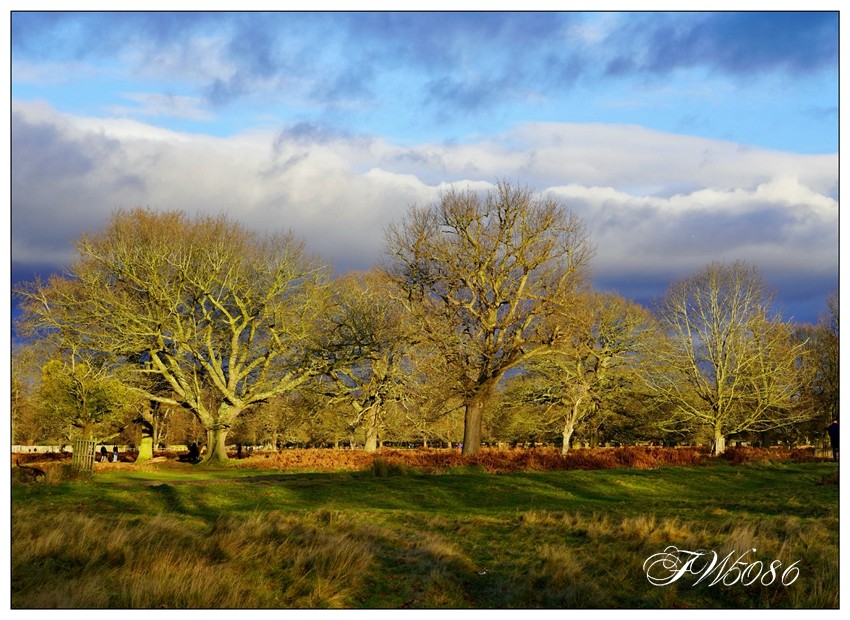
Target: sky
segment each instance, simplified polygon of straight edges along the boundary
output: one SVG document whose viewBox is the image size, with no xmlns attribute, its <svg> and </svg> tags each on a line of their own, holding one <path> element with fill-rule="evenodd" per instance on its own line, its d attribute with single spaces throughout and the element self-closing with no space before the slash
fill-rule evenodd
<svg viewBox="0 0 850 620">
<path fill-rule="evenodd" d="M 73 240 L 104 225 L 114 210 L 138 208 L 226 214 L 256 231 L 291 230 L 339 273 L 368 268 L 382 259 L 385 226 L 402 218 L 411 204 L 432 204 L 450 186 L 486 190 L 503 178 L 561 201 L 582 218 L 596 249 L 593 284 L 649 306 L 672 282 L 714 261 L 744 260 L 760 267 L 785 318 L 812 323 L 825 308 L 825 297 L 838 287 L 839 47 L 838 12 L 361 12 L 50 12 L 15 12 L 10 15 L 11 284 L 63 270 L 74 260 Z"/>
</svg>

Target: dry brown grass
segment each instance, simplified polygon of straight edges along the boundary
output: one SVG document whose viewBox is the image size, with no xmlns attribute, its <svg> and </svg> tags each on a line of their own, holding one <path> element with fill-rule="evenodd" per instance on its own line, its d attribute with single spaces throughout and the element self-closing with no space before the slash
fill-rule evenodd
<svg viewBox="0 0 850 620">
<path fill-rule="evenodd" d="M 211 532 L 200 523 L 173 515 L 156 515 L 142 520 L 104 521 L 89 515 L 69 514 L 46 517 L 21 508 L 14 512 L 12 539 L 13 606 L 17 608 L 254 608 L 266 607 L 323 608 L 351 606 L 351 596 L 360 586 L 373 558 L 367 544 L 338 529 L 306 525 L 313 521 L 270 512 L 243 517 L 221 517 Z"/>
<path fill-rule="evenodd" d="M 149 487 L 134 483 L 132 476 L 83 484 L 17 486 L 13 488 L 11 594 L 14 608 L 173 608 L 484 607 L 549 608 L 572 607 L 838 607 L 838 514 L 832 503 L 838 490 L 815 483 L 827 465 L 782 465 L 766 473 L 760 468 L 677 468 L 637 475 L 614 472 L 504 476 L 472 475 L 378 479 L 371 476 L 291 476 L 304 484 L 252 488 L 255 478 L 205 473 L 224 484 Z M 766 563 L 778 558 L 785 566 L 799 560 L 804 572 L 794 587 L 690 587 L 694 579 L 663 588 L 649 587 L 641 562 L 670 545 L 693 550 L 758 549 L 754 556 Z M 622 485 L 629 501 L 611 502 L 611 487 L 622 480 L 657 480 L 659 485 Z M 675 502 L 675 489 L 703 488 L 696 501 Z M 513 499 L 507 502 L 478 501 L 493 488 Z M 585 485 L 586 499 L 578 498 L 570 481 Z M 423 503 L 423 485 L 431 484 L 435 494 Z M 793 493 L 808 510 L 789 508 Z M 738 507 L 737 497 L 764 501 Z M 204 479 L 203 468 L 186 476 Z"/>
<path fill-rule="evenodd" d="M 729 448 L 721 457 L 711 457 L 707 449 L 690 447 L 671 448 L 648 446 L 631 446 L 616 448 L 575 449 L 563 456 L 557 448 L 515 449 L 483 448 L 477 456 L 463 457 L 457 449 L 382 449 L 370 454 L 362 450 L 334 449 L 290 449 L 268 452 L 255 452 L 251 458 L 231 459 L 228 466 L 246 469 L 276 469 L 292 471 L 360 471 L 373 468 L 377 475 L 390 475 L 402 468 L 413 469 L 426 473 L 444 473 L 455 467 L 478 467 L 490 473 L 526 471 L 592 470 L 621 468 L 648 469 L 670 466 L 694 466 L 716 458 L 732 464 L 756 463 L 760 464 L 788 460 L 796 462 L 822 460 L 815 457 L 813 449 L 757 448 Z M 119 463 L 95 463 L 93 472 L 167 468 L 192 469 L 192 464 L 176 462 L 176 455 L 163 454 L 139 466 L 132 461 L 132 454 L 123 454 Z M 14 456 L 15 460 L 47 470 L 70 460 L 70 455 L 52 454 L 24 454 Z"/>
</svg>

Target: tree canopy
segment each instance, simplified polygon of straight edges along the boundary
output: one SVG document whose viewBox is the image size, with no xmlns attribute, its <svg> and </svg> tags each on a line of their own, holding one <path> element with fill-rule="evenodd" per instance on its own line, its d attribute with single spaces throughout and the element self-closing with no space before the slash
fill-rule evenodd
<svg viewBox="0 0 850 620">
<path fill-rule="evenodd" d="M 405 295 L 402 301 L 415 320 L 422 338 L 439 351 L 457 379 L 456 390 L 466 405 L 463 454 L 476 454 L 480 448 L 482 411 L 503 375 L 556 338 L 545 318 L 564 311 L 576 290 L 586 284 L 593 250 L 581 220 L 557 201 L 536 196 L 531 190 L 504 181 L 483 196 L 471 190 L 452 189 L 442 194 L 439 202 L 425 207 L 413 205 L 404 221 L 387 229 L 388 272 Z"/>
<path fill-rule="evenodd" d="M 669 347 L 659 347 L 655 354 L 666 363 L 662 372 L 655 373 L 652 383 L 658 395 L 676 406 L 675 415 L 708 427 L 714 436 L 714 453 L 724 452 L 726 436 L 732 433 L 768 430 L 803 420 L 809 413 L 793 406 L 799 398 L 806 378 L 801 366 L 802 345 L 793 341 L 793 327 L 770 314 L 771 294 L 758 269 L 741 261 L 730 264 L 713 263 L 701 270 L 672 284 L 659 303 L 658 314 L 670 337 Z"/>
<path fill-rule="evenodd" d="M 784 429 L 810 436 L 838 412 L 838 295 L 828 298 L 829 312 L 818 325 L 795 325 L 772 313 L 772 295 L 758 269 L 745 263 L 713 264 L 672 283 L 653 311 L 614 294 L 593 291 L 589 281 L 593 248 L 581 220 L 562 203 L 503 180 L 487 192 L 449 188 L 434 204 L 410 206 L 406 216 L 386 229 L 386 259 L 371 270 L 335 276 L 290 233 L 257 233 L 226 217 L 144 209 L 116 212 L 102 229 L 84 235 L 75 245 L 77 255 L 67 274 L 17 287 L 23 313 L 18 334 L 35 338 L 31 351 L 18 347 L 13 368 L 12 433 L 32 440 L 104 433 L 120 417 L 119 428 L 132 428 L 143 460 L 170 429 L 207 445 L 207 461 L 226 460 L 226 439 L 232 433 L 241 442 L 360 443 L 372 451 L 383 441 L 456 443 L 462 430 L 464 456 L 478 453 L 483 440 L 561 441 L 566 452 L 573 434 L 592 443 L 603 434 L 609 440 L 712 438 L 718 454 L 730 435 Z"/>
<path fill-rule="evenodd" d="M 139 380 L 135 386 L 151 400 L 184 406 L 193 412 L 208 433 L 208 459 L 226 459 L 224 438 L 237 417 L 252 406 L 293 389 L 316 370 L 317 361 L 307 354 L 316 318 L 321 312 L 326 294 L 327 268 L 307 256 L 302 245 L 289 234 L 257 235 L 223 216 L 190 218 L 183 213 L 139 210 L 117 212 L 103 230 L 83 237 L 76 245 L 79 256 L 70 269 L 70 278 L 55 277 L 19 290 L 31 330 L 59 331 L 83 348 L 135 363 L 138 375 L 157 375 L 170 386 L 172 393 L 148 389 L 149 381 Z"/>
</svg>

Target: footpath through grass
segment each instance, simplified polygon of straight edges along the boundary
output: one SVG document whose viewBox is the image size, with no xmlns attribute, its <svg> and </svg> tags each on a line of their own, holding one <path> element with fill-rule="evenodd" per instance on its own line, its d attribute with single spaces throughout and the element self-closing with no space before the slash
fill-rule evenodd
<svg viewBox="0 0 850 620">
<path fill-rule="evenodd" d="M 245 469 L 121 471 L 97 474 L 89 481 L 14 486 L 12 490 L 12 607 L 17 608 L 175 607 L 228 608 L 302 607 L 431 608 L 590 607 L 595 608 L 838 607 L 838 489 L 835 464 L 811 462 L 673 467 L 650 470 L 606 470 L 489 474 L 464 468 L 440 475 L 397 470 L 387 472 L 303 473 Z M 672 545 L 682 550 L 714 550 L 721 559 L 734 550 L 729 566 L 750 550 L 741 567 L 757 562 L 747 579 L 781 561 L 777 576 L 795 561 L 800 572 L 789 586 L 762 578 L 751 585 L 694 583 L 699 576 L 687 575 L 665 586 L 652 586 L 644 569 L 646 559 Z"/>
</svg>

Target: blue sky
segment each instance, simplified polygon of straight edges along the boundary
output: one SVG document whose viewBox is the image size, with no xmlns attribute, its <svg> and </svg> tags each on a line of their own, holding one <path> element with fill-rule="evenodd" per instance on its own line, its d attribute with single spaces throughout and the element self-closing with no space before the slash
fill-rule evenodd
<svg viewBox="0 0 850 620">
<path fill-rule="evenodd" d="M 222 212 L 260 230 L 291 229 L 340 271 L 368 268 L 381 257 L 384 226 L 402 216 L 410 203 L 431 203 L 451 183 L 485 189 L 504 177 L 558 198 L 583 217 L 596 247 L 595 284 L 649 304 L 671 281 L 714 260 L 745 259 L 762 267 L 786 315 L 812 322 L 838 283 L 838 15 L 834 12 L 785 13 L 515 12 L 427 12 L 14 13 L 11 17 L 12 281 L 60 269 L 74 258 L 70 241 L 102 225 L 113 209 L 137 207 Z"/>
</svg>

